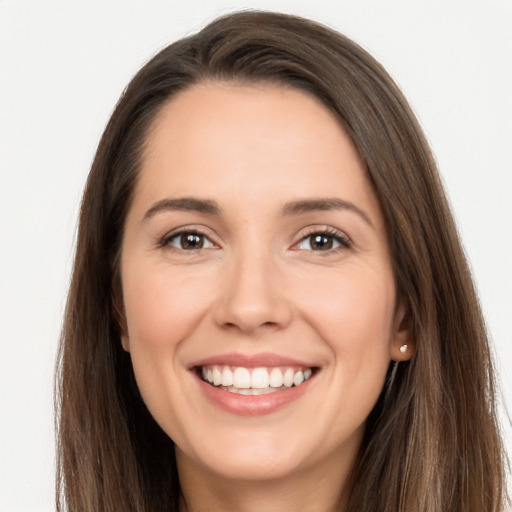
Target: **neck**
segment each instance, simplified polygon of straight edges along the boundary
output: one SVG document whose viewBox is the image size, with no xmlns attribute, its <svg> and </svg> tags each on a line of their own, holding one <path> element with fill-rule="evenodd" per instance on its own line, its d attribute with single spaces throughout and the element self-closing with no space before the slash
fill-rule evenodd
<svg viewBox="0 0 512 512">
<path fill-rule="evenodd" d="M 338 465 L 339 471 L 322 471 L 323 468 L 307 468 L 291 476 L 270 480 L 236 480 L 223 477 L 195 464 L 183 454 L 177 453 L 177 459 L 182 493 L 179 512 L 198 512 L 208 510 L 208 512 L 281 512 L 285 510 L 314 510 L 320 512 L 341 512 L 345 510 L 347 483 L 350 471 L 355 461 L 355 457 L 342 466 Z"/>
</svg>

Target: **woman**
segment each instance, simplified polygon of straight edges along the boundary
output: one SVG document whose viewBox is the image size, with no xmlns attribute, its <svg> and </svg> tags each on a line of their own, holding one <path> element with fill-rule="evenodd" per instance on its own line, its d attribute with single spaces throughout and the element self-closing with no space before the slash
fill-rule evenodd
<svg viewBox="0 0 512 512">
<path fill-rule="evenodd" d="M 494 373 L 483 321 L 471 278 L 429 148 L 403 96 L 381 66 L 352 41 L 313 22 L 281 14 L 248 12 L 217 19 L 196 35 L 171 44 L 145 65 L 126 89 L 103 135 L 86 187 L 81 212 L 76 258 L 62 339 L 59 372 L 59 439 L 58 508 L 82 511 L 233 510 L 398 511 L 499 511 L 505 503 L 504 454 L 497 427 Z"/>
</svg>

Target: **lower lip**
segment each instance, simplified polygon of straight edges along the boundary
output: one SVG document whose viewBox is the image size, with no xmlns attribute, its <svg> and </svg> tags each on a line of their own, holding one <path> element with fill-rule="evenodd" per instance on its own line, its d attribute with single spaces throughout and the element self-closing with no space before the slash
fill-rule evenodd
<svg viewBox="0 0 512 512">
<path fill-rule="evenodd" d="M 313 380 L 314 376 L 301 384 L 284 390 L 261 395 L 243 395 L 224 391 L 205 382 L 197 376 L 196 378 L 199 383 L 200 389 L 213 404 L 230 413 L 242 416 L 256 416 L 269 414 L 277 411 L 285 407 L 301 397 L 309 388 L 311 380 Z"/>
</svg>

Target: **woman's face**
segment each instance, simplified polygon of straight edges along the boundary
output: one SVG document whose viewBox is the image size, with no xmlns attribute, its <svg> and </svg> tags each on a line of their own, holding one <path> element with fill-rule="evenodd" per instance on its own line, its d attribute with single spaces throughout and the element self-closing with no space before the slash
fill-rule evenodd
<svg viewBox="0 0 512 512">
<path fill-rule="evenodd" d="M 380 394 L 390 360 L 407 358 L 398 348 L 408 341 L 408 332 L 402 326 L 403 308 L 396 304 L 396 292 L 382 213 L 354 146 L 334 116 L 315 99 L 297 90 L 276 86 L 244 86 L 210 83 L 195 86 L 174 97 L 161 111 L 150 133 L 133 202 L 126 221 L 121 262 L 121 274 L 126 323 L 122 346 L 131 354 L 135 375 L 144 400 L 154 418 L 176 444 L 179 468 L 194 468 L 226 478 L 266 480 L 313 470 L 332 472 L 334 468 L 354 460 L 362 438 L 365 421 Z"/>
</svg>

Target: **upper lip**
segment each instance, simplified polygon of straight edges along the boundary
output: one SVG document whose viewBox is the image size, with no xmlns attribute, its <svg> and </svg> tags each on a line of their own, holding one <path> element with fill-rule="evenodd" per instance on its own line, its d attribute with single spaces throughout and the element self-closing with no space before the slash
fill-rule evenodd
<svg viewBox="0 0 512 512">
<path fill-rule="evenodd" d="M 194 362 L 189 365 L 190 369 L 204 366 L 219 365 L 225 365 L 230 366 L 252 368 L 261 367 L 298 366 L 311 368 L 315 366 L 310 363 L 278 354 L 270 353 L 247 354 L 237 353 L 225 353 L 208 357 Z"/>
</svg>

